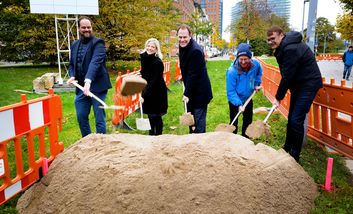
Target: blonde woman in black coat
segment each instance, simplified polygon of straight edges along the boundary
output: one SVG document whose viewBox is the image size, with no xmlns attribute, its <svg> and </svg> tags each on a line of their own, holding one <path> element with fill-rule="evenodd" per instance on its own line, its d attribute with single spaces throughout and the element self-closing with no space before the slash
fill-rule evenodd
<svg viewBox="0 0 353 214">
<path fill-rule="evenodd" d="M 144 111 L 148 116 L 151 126 L 151 130 L 149 131 L 149 135 L 161 135 L 163 131 L 163 123 L 162 116 L 167 113 L 168 104 L 167 95 L 167 88 L 163 76 L 164 66 L 162 60 L 162 55 L 160 45 L 158 40 L 154 38 L 151 38 L 146 41 L 144 49 L 140 55 L 141 57 L 141 74 L 143 78 L 147 81 L 147 87 L 143 90 L 141 99 Z"/>
</svg>

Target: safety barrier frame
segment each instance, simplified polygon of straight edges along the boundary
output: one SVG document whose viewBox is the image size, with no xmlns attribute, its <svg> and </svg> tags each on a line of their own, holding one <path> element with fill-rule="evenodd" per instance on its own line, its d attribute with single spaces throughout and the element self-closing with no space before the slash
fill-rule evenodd
<svg viewBox="0 0 353 214">
<path fill-rule="evenodd" d="M 58 140 L 58 131 L 62 129 L 62 113 L 61 100 L 59 96 L 54 94 L 51 88 L 47 96 L 31 100 L 26 100 L 26 95 L 22 94 L 20 102 L 9 106 L 0 107 L 0 125 L 1 129 L 0 138 L 0 178 L 2 182 L 0 189 L 0 204 L 2 204 L 33 184 L 39 180 L 42 173 L 43 160 L 46 159 L 48 164 L 51 164 L 55 157 L 64 150 L 64 144 Z M 16 169 L 16 176 L 11 179 L 11 167 L 9 161 L 8 144 L 14 142 L 14 151 L 16 159 L 15 163 Z M 25 136 L 27 145 L 28 168 L 25 172 L 24 167 L 25 163 L 23 157 L 23 153 L 21 145 L 21 140 Z M 48 132 L 49 150 L 50 156 L 46 158 L 45 132 L 47 128 Z M 39 153 L 39 158 L 35 159 L 35 138 L 38 137 Z"/>
</svg>

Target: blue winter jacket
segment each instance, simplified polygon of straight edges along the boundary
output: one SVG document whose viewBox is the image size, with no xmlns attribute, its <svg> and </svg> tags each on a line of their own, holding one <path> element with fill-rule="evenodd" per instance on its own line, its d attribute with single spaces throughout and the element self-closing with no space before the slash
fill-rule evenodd
<svg viewBox="0 0 353 214">
<path fill-rule="evenodd" d="M 238 60 L 232 61 L 231 66 L 227 69 L 226 76 L 226 86 L 228 101 L 232 103 L 235 106 L 239 106 L 244 104 L 247 99 L 248 99 L 255 89 L 255 87 L 261 85 L 262 69 L 260 63 L 255 59 L 251 59 L 251 67 L 248 72 L 244 72 L 239 64 Z"/>
<path fill-rule="evenodd" d="M 344 52 L 343 59 L 344 64 L 349 66 L 353 65 L 353 51 L 346 50 L 348 51 Z"/>
</svg>

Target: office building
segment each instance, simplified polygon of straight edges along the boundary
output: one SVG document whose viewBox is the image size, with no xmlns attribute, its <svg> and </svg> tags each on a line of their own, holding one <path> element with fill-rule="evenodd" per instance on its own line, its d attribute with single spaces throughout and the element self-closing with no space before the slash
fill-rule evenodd
<svg viewBox="0 0 353 214">
<path fill-rule="evenodd" d="M 236 5 L 232 7 L 231 12 L 231 22 L 232 24 L 236 22 L 241 16 L 243 12 L 244 8 L 244 4 L 251 2 L 252 2 L 260 13 L 262 15 L 270 15 L 268 14 L 273 13 L 279 16 L 285 18 L 289 21 L 290 14 L 291 4 L 290 0 L 244 0 L 237 3 L 236 4 Z"/>
<path fill-rule="evenodd" d="M 223 0 L 201 0 L 200 2 L 201 8 L 203 8 L 206 12 L 207 15 L 209 19 L 214 25 L 214 26 L 218 26 L 218 33 L 221 37 L 223 29 Z"/>
</svg>

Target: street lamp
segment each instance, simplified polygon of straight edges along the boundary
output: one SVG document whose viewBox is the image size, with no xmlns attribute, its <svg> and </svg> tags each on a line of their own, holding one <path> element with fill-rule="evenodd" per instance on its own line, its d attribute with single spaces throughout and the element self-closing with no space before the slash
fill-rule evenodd
<svg viewBox="0 0 353 214">
<path fill-rule="evenodd" d="M 302 26 L 302 34 L 304 38 L 304 25 L 305 11 L 305 3 L 311 1 L 309 0 L 304 0 L 303 5 L 303 11 Z"/>
</svg>

